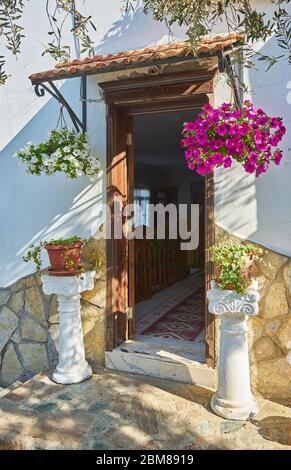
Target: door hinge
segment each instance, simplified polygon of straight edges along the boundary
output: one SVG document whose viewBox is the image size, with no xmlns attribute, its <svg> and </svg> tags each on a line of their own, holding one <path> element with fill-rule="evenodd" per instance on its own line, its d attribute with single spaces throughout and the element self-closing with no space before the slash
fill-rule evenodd
<svg viewBox="0 0 291 470">
<path fill-rule="evenodd" d="M 127 146 L 131 146 L 132 144 L 132 135 L 131 133 L 127 133 L 126 138 L 126 142 Z"/>
<path fill-rule="evenodd" d="M 128 320 L 132 320 L 133 318 L 134 311 L 134 307 L 129 307 L 127 313 L 127 318 Z"/>
</svg>

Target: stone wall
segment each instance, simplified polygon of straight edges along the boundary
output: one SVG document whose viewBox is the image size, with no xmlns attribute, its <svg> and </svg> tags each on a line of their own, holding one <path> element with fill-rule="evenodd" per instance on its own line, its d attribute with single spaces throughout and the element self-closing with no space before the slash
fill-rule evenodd
<svg viewBox="0 0 291 470">
<path fill-rule="evenodd" d="M 259 315 L 249 320 L 249 342 L 252 388 L 267 398 L 285 400 L 290 399 L 291 381 L 291 259 L 269 250 L 265 249 L 265 253 L 262 259 L 256 264 L 254 273 L 259 283 L 259 289 L 261 297 Z M 216 232 L 216 241 L 219 245 L 230 239 L 239 240 L 217 227 Z"/>
<path fill-rule="evenodd" d="M 291 385 L 291 259 L 266 249 L 264 257 L 255 267 L 255 274 L 258 280 L 261 297 L 259 315 L 249 321 L 249 340 L 252 383 L 253 389 L 266 397 L 284 400 L 290 395 Z M 36 274 L 23 279 L 6 289 L 0 289 L 0 385 L 6 386 L 18 379 L 24 379 L 56 363 L 59 322 L 56 297 L 43 295 L 40 276 Z M 93 369 L 104 364 L 106 328 L 105 313 L 105 280 L 104 241 L 92 238 L 83 250 L 83 262 L 86 270 L 96 269 L 94 290 L 86 292 L 82 295 L 82 318 L 86 356 Z M 217 227 L 216 232 L 216 243 L 223 243 L 230 239 L 238 240 Z"/>
<path fill-rule="evenodd" d="M 16 281 L 10 288 L 0 289 L 0 386 L 6 386 L 17 380 L 23 380 L 47 368 L 57 361 L 57 352 L 59 321 L 57 306 L 57 299 L 55 295 L 48 296 L 43 293 L 41 287 L 41 277 L 38 273 Z M 82 298 L 82 318 L 86 356 L 93 368 L 104 364 L 105 338 L 105 276 L 104 245 L 103 241 L 92 238 L 83 249 L 82 257 L 85 269 L 96 269 L 96 277 L 93 291 L 83 293 Z"/>
</svg>

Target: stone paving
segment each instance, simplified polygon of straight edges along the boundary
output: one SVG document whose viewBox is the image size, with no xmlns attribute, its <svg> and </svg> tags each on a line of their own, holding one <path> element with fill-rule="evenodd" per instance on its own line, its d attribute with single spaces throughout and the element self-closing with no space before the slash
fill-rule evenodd
<svg viewBox="0 0 291 470">
<path fill-rule="evenodd" d="M 56 385 L 44 374 L 40 374 L 6 394 L 0 400 L 0 449 L 87 449 L 104 450 L 111 449 L 176 449 L 282 449 L 291 450 L 291 407 L 266 400 L 258 397 L 260 412 L 253 421 L 239 422 L 225 420 L 214 415 L 210 410 L 209 401 L 213 391 L 192 385 L 140 376 L 100 370 L 89 380 L 77 385 Z"/>
</svg>

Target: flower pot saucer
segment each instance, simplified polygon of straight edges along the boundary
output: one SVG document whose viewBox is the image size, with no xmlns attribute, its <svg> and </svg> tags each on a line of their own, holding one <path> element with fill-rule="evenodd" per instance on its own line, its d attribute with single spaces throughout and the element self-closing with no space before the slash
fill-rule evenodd
<svg viewBox="0 0 291 470">
<path fill-rule="evenodd" d="M 83 272 L 81 268 L 76 271 L 69 271 L 65 270 L 61 271 L 55 271 L 51 269 L 53 268 L 49 268 L 48 271 L 49 275 L 52 276 L 59 277 L 76 276 L 80 275 Z"/>
</svg>

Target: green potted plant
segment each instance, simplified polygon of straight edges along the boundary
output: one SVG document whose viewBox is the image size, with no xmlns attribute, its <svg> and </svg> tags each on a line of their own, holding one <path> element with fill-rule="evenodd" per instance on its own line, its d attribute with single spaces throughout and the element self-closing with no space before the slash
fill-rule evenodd
<svg viewBox="0 0 291 470">
<path fill-rule="evenodd" d="M 241 242 L 229 242 L 221 246 L 217 245 L 210 247 L 211 259 L 215 265 L 215 271 L 216 281 L 219 288 L 227 290 L 234 290 L 238 293 L 243 294 L 250 285 L 252 281 L 252 274 L 254 261 L 262 256 L 263 250 L 251 244 L 245 244 Z"/>
<path fill-rule="evenodd" d="M 68 238 L 52 239 L 48 241 L 40 241 L 36 244 L 32 244 L 23 259 L 26 262 L 32 261 L 35 263 L 37 271 L 39 272 L 42 266 L 41 253 L 43 249 L 47 250 L 51 266 L 49 270 L 50 275 L 55 276 L 71 276 L 79 274 L 81 271 L 81 249 L 86 240 L 76 236 Z"/>
<path fill-rule="evenodd" d="M 216 280 L 210 283 L 211 288 L 207 291 L 208 307 L 210 313 L 220 318 L 220 339 L 218 369 L 218 389 L 211 399 L 211 408 L 218 415 L 224 418 L 234 420 L 246 420 L 255 415 L 258 409 L 255 399 L 252 393 L 249 368 L 247 323 L 248 319 L 258 314 L 260 296 L 258 290 L 258 282 L 252 278 L 252 269 L 254 260 L 260 258 L 263 251 L 251 244 L 229 242 L 221 246 L 212 246 L 211 251 L 211 258 L 216 267 Z"/>
</svg>

